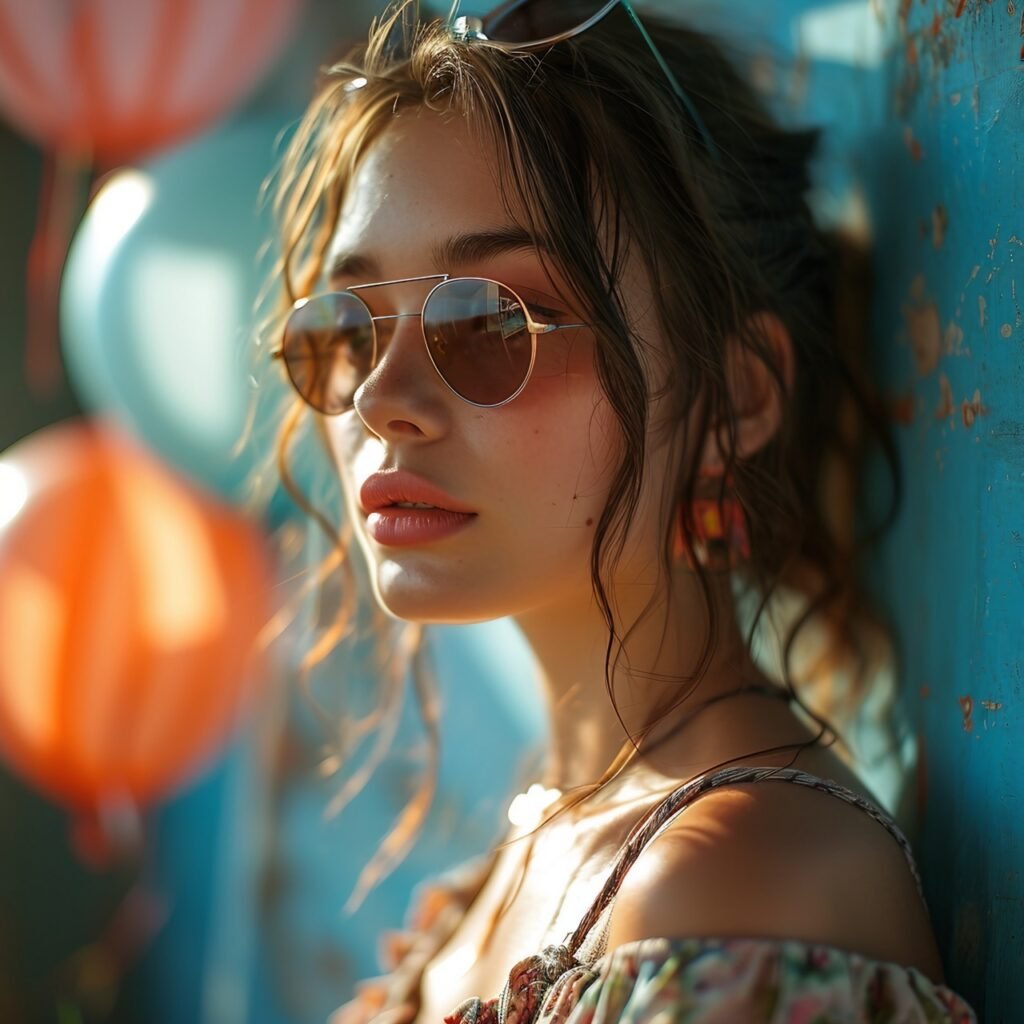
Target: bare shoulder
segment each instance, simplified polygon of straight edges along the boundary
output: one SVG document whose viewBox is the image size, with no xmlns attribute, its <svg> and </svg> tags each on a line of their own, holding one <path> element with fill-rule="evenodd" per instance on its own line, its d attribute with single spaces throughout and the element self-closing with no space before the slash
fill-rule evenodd
<svg viewBox="0 0 1024 1024">
<path fill-rule="evenodd" d="M 928 914 L 902 849 L 887 829 L 857 807 L 808 786 L 761 782 L 726 785 L 700 796 L 647 845 L 624 877 L 609 920 L 608 951 L 623 943 L 650 937 L 755 937 L 786 938 L 830 945 L 881 961 L 913 966 L 935 982 L 943 982 L 942 966 Z"/>
</svg>

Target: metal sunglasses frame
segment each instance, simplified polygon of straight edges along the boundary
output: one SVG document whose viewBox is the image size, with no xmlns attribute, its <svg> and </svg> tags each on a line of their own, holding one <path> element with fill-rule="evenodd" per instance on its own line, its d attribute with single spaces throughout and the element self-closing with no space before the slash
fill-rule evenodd
<svg viewBox="0 0 1024 1024">
<path fill-rule="evenodd" d="M 484 22 L 493 18 L 510 14 L 523 5 L 538 0 L 509 0 L 482 17 L 468 16 L 456 16 L 461 0 L 453 0 L 446 22 L 449 35 L 459 41 L 483 40 L 506 50 L 522 49 L 527 50 L 544 48 L 582 33 L 597 23 L 620 4 L 642 36 L 673 89 L 701 134 L 707 149 L 716 163 L 721 163 L 720 153 L 703 121 L 691 100 L 681 86 L 644 26 L 630 0 L 608 0 L 599 10 L 572 29 L 545 38 L 523 42 L 511 42 L 489 39 L 484 32 Z"/>
<path fill-rule="evenodd" d="M 586 323 L 560 324 L 543 323 L 533 319 L 528 305 L 513 288 L 494 279 L 473 275 L 434 274 L 356 285 L 338 291 L 324 292 L 298 299 L 293 305 L 292 314 L 312 300 L 340 294 L 352 294 L 366 310 L 373 335 L 372 368 L 377 365 L 378 344 L 376 320 L 393 320 L 408 317 L 420 317 L 423 341 L 432 365 L 445 385 L 461 400 L 479 408 L 497 408 L 510 402 L 522 392 L 531 378 L 536 359 L 537 336 L 562 329 L 588 327 Z M 434 293 L 446 284 L 459 280 L 481 281 L 496 285 L 511 294 L 522 308 L 526 321 L 526 327 L 531 337 L 530 363 L 523 380 L 517 389 L 508 397 L 497 403 L 479 403 L 465 397 L 452 387 L 434 360 L 422 321 L 423 312 Z M 394 284 L 437 279 L 442 278 L 429 291 L 419 312 L 402 313 L 374 316 L 364 301 L 355 293 L 360 290 Z M 323 415 L 339 415 L 353 406 L 333 412 L 317 409 L 295 388 L 304 401 Z M 273 359 L 284 360 L 283 341 L 269 353 Z"/>
</svg>

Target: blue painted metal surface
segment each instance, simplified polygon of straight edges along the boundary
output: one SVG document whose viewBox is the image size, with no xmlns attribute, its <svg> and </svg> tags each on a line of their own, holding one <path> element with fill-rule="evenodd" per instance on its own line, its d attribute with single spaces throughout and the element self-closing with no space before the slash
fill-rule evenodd
<svg viewBox="0 0 1024 1024">
<path fill-rule="evenodd" d="M 879 257 L 876 362 L 892 398 L 906 470 L 906 504 L 882 556 L 875 582 L 901 632 L 905 691 L 920 745 L 918 852 L 949 978 L 988 1022 L 1024 1021 L 1024 712 L 1022 708 L 1024 594 L 1024 183 L 1019 172 L 1024 153 L 1024 5 L 1009 0 L 886 4 L 887 54 L 879 70 L 886 112 L 874 142 L 879 164 L 866 179 Z"/>
<path fill-rule="evenodd" d="M 889 403 L 904 468 L 905 500 L 897 523 L 868 568 L 869 585 L 897 631 L 901 701 L 917 742 L 919 765 L 909 790 L 916 813 L 915 846 L 950 985 L 967 997 L 985 1023 L 1024 1021 L 1024 693 L 1024 181 L 1024 4 L 1019 0 L 795 0 L 791 3 L 660 4 L 731 39 L 746 38 L 753 72 L 764 80 L 784 121 L 825 125 L 828 131 L 817 171 L 816 209 L 822 219 L 865 231 L 873 244 L 876 280 L 869 359 Z"/>
</svg>

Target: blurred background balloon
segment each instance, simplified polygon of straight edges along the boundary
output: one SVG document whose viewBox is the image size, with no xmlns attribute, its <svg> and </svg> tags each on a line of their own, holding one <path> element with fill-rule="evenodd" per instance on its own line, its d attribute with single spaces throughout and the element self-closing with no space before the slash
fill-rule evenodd
<svg viewBox="0 0 1024 1024">
<path fill-rule="evenodd" d="M 96 0 L 70 4 L 63 0 L 0 0 L 0 108 L 9 120 L 43 146 L 103 167 L 134 160 L 203 129 L 235 104 L 258 79 L 288 39 L 304 0 L 219 0 L 215 3 L 186 3 L 179 0 Z"/>
<path fill-rule="evenodd" d="M 271 616 L 270 561 L 261 532 L 228 506 L 215 502 L 170 473 L 135 441 L 109 424 L 81 421 L 52 426 L 12 447 L 0 461 L 0 750 L 23 776 L 90 822 L 118 805 L 142 806 L 171 792 L 221 749 L 266 674 L 259 639 Z"/>
<path fill-rule="evenodd" d="M 252 392 L 247 362 L 258 317 L 257 299 L 273 262 L 267 245 L 272 229 L 269 211 L 260 201 L 260 188 L 287 138 L 289 119 L 283 114 L 243 119 L 135 168 L 112 173 L 95 196 L 71 245 L 61 290 L 61 335 L 68 374 L 83 406 L 112 415 L 141 437 L 173 465 L 226 497 L 240 499 L 253 465 L 255 445 L 234 451 L 243 433 Z"/>
<path fill-rule="evenodd" d="M 26 382 L 39 397 L 50 396 L 60 380 L 56 317 L 57 293 L 69 238 L 97 174 L 124 163 L 131 163 L 203 130 L 232 108 L 258 82 L 289 38 L 305 0 L 220 0 L 216 3 L 185 3 L 178 0 L 90 0 L 68 4 L 65 0 L 0 0 L 0 115 L 43 147 L 45 158 L 36 227 L 28 258 L 27 301 L 29 316 L 24 358 Z"/>
</svg>

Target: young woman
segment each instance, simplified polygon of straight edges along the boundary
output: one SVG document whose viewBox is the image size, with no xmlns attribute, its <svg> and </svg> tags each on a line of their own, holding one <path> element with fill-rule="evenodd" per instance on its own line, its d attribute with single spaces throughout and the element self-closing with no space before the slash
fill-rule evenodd
<svg viewBox="0 0 1024 1024">
<path fill-rule="evenodd" d="M 557 798 L 538 827 L 519 825 L 472 876 L 429 890 L 389 955 L 390 973 L 363 984 L 338 1021 L 416 1024 L 653 1019 L 696 1021 L 974 1021 L 970 1007 L 947 986 L 910 848 L 898 827 L 828 741 L 826 723 L 800 701 L 785 651 L 782 686 L 759 666 L 738 612 L 737 594 L 756 597 L 755 625 L 771 599 L 789 591 L 808 603 L 787 638 L 810 625 L 828 642 L 819 664 L 857 658 L 870 615 L 856 594 L 856 541 L 829 501 L 852 471 L 865 430 L 887 444 L 883 414 L 860 378 L 846 342 L 862 310 L 838 309 L 836 244 L 816 226 L 805 197 L 816 132 L 781 129 L 710 37 L 634 13 L 629 3 L 512 2 L 483 18 L 423 21 L 407 2 L 373 25 L 369 41 L 327 72 L 285 159 L 276 201 L 283 230 L 283 315 L 274 350 L 299 395 L 280 437 L 282 474 L 296 429 L 311 415 L 342 480 L 345 528 L 309 508 L 337 543 L 333 564 L 349 570 L 337 636 L 353 613 L 351 539 L 360 551 L 385 652 L 426 624 L 514 618 L 533 650 L 550 713 L 552 744 L 543 786 Z"/>
</svg>

